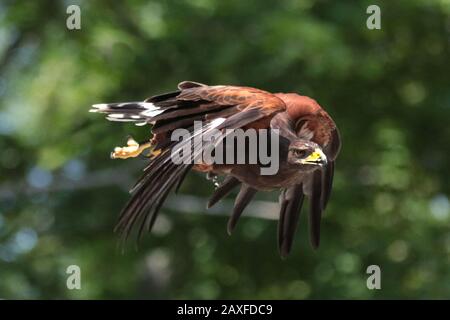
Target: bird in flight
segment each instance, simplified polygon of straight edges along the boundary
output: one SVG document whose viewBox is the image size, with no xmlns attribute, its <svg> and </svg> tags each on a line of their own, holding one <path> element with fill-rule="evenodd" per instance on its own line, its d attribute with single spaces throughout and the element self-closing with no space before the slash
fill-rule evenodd
<svg viewBox="0 0 450 320">
<path fill-rule="evenodd" d="M 139 237 L 144 230 L 150 231 L 155 222 L 158 212 L 171 190 L 177 190 L 190 170 L 204 172 L 213 177 L 222 176 L 223 180 L 214 191 L 207 205 L 211 207 L 234 189 L 240 187 L 228 224 L 228 234 L 232 232 L 243 211 L 258 191 L 280 190 L 279 202 L 280 208 L 278 227 L 278 248 L 282 257 L 286 257 L 290 252 L 298 224 L 301 209 L 305 196 L 309 201 L 309 219 L 310 241 L 313 248 L 319 247 L 321 217 L 329 199 L 332 187 L 335 163 L 341 144 L 339 132 L 334 121 L 314 99 L 293 93 L 271 93 L 251 87 L 224 85 L 207 85 L 186 80 L 178 85 L 178 90 L 151 97 L 142 102 L 133 102 L 94 104 L 90 111 L 106 114 L 106 118 L 111 121 L 133 122 L 137 125 L 152 124 L 152 138 L 140 144 L 130 137 L 125 147 L 116 147 L 110 157 L 123 159 L 140 156 L 147 149 L 149 162 L 141 177 L 131 190 L 131 198 L 122 211 L 115 229 L 126 238 L 136 225 Z M 192 142 L 196 136 L 217 130 L 221 132 L 238 129 L 247 130 L 275 130 L 279 137 L 279 169 L 274 175 L 261 175 L 261 163 L 226 164 L 189 162 L 175 163 L 172 158 L 172 153 Z M 191 138 L 180 141 L 173 141 L 172 134 L 176 129 L 185 129 L 192 133 Z M 190 160 L 198 156 L 204 149 L 204 145 L 190 144 L 191 151 Z M 195 121 L 201 121 L 201 126 L 194 126 Z"/>
</svg>

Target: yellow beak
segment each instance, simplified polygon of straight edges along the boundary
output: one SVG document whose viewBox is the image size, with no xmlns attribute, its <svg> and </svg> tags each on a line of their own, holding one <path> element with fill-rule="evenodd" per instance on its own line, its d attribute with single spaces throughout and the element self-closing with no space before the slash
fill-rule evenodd
<svg viewBox="0 0 450 320">
<path fill-rule="evenodd" d="M 315 149 L 313 153 L 310 154 L 307 158 L 300 160 L 300 163 L 305 164 L 323 165 L 327 163 L 327 158 L 325 154 L 319 149 Z"/>
</svg>

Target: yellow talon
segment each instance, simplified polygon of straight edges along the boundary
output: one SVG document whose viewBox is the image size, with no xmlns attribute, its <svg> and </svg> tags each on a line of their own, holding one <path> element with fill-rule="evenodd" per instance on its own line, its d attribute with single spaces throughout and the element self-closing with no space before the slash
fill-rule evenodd
<svg viewBox="0 0 450 320">
<path fill-rule="evenodd" d="M 127 142 L 127 146 L 123 147 L 116 147 L 112 153 L 111 154 L 111 158 L 114 159 L 125 159 L 139 156 L 144 150 L 149 148 L 151 147 L 151 143 L 149 142 L 141 145 L 132 138 L 130 137 Z"/>
<path fill-rule="evenodd" d="M 151 157 L 154 158 L 160 155 L 162 151 L 160 150 L 162 149 L 158 149 L 151 152 Z"/>
</svg>

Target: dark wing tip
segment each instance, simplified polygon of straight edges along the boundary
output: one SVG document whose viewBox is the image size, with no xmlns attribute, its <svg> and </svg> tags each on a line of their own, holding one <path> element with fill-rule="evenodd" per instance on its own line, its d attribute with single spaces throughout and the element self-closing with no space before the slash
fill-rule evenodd
<svg viewBox="0 0 450 320">
<path fill-rule="evenodd" d="M 322 194 L 322 170 L 317 170 L 312 173 L 312 184 L 310 200 L 310 212 L 309 216 L 310 228 L 310 241 L 313 248 L 316 249 L 319 247 L 320 241 L 320 229 L 322 210 L 321 194 Z"/>
<path fill-rule="evenodd" d="M 211 196 L 207 204 L 208 209 L 215 205 L 215 204 L 229 194 L 232 190 L 234 188 L 240 184 L 239 180 L 231 176 L 228 176 L 223 182 L 214 192 Z"/>
<path fill-rule="evenodd" d="M 230 216 L 227 227 L 227 231 L 230 236 L 232 233 L 243 211 L 252 199 L 255 194 L 258 191 L 245 184 L 242 184 L 241 188 L 237 197 L 236 196 L 235 204 L 232 215 Z"/>
<path fill-rule="evenodd" d="M 283 191 L 280 196 L 280 216 L 278 228 L 278 246 L 281 257 L 286 257 L 291 251 L 294 240 L 295 234 L 297 230 L 299 222 L 299 219 L 304 198 L 303 189 L 303 185 L 299 184 L 289 188 L 289 189 Z"/>
<path fill-rule="evenodd" d="M 311 237 L 310 242 L 313 249 L 316 250 L 319 248 L 320 244 L 320 222 L 319 225 L 318 231 L 311 235 Z"/>
<path fill-rule="evenodd" d="M 233 231 L 234 231 L 235 226 L 235 222 L 233 225 L 229 219 L 227 226 L 227 233 L 230 237 L 231 236 Z"/>
<path fill-rule="evenodd" d="M 321 204 L 322 210 L 325 210 L 330 198 L 333 183 L 334 171 L 334 161 L 330 161 L 323 170 L 322 177 L 322 183 Z"/>
<path fill-rule="evenodd" d="M 287 259 L 291 251 L 291 247 L 285 240 L 279 248 L 280 254 L 280 255 L 282 259 Z"/>
</svg>

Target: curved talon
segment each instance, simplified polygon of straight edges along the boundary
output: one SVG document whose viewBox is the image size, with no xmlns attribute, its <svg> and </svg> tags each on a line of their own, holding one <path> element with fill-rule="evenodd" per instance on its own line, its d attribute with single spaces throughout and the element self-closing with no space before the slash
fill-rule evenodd
<svg viewBox="0 0 450 320">
<path fill-rule="evenodd" d="M 146 149 L 147 149 L 151 147 L 151 143 L 149 142 L 146 143 L 141 145 L 137 142 L 131 137 L 127 140 L 127 146 L 123 147 L 116 147 L 112 153 L 111 154 L 111 158 L 114 159 L 125 159 L 138 156 Z"/>
</svg>

